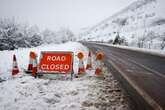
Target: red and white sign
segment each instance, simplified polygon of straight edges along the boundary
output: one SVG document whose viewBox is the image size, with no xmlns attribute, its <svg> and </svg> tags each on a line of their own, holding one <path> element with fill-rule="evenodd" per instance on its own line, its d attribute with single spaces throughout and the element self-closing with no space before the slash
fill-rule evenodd
<svg viewBox="0 0 165 110">
<path fill-rule="evenodd" d="M 65 73 L 70 73 L 72 72 L 73 62 L 73 53 L 71 52 L 41 52 L 41 56 L 39 64 L 39 70 L 40 72 L 49 73 L 62 73 L 67 74 Z"/>
</svg>

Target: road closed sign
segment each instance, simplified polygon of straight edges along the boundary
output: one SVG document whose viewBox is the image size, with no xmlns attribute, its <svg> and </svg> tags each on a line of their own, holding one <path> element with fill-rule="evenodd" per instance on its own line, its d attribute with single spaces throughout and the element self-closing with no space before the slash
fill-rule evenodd
<svg viewBox="0 0 165 110">
<path fill-rule="evenodd" d="M 49 73 L 63 73 L 65 74 L 70 73 L 72 72 L 73 64 L 73 53 L 71 52 L 48 52 L 44 51 L 40 53 L 42 54 L 41 55 L 39 63 L 39 70 L 40 72 Z"/>
</svg>

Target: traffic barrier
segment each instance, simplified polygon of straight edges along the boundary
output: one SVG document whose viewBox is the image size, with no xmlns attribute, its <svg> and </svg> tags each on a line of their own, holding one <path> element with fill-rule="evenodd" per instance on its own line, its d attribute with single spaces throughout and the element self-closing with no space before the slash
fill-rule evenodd
<svg viewBox="0 0 165 110">
<path fill-rule="evenodd" d="M 32 76 L 37 77 L 38 67 L 37 59 L 37 55 L 38 54 L 35 53 L 31 54 L 31 57 L 33 60 L 32 66 L 33 64 L 32 71 Z"/>
<path fill-rule="evenodd" d="M 90 51 L 89 50 L 87 63 L 86 69 L 92 69 L 92 60 L 91 56 L 92 52 Z"/>
<path fill-rule="evenodd" d="M 79 52 L 77 56 L 79 60 L 78 69 L 78 75 L 83 75 L 85 72 L 84 61 L 83 63 L 84 54 L 81 52 Z"/>
<path fill-rule="evenodd" d="M 19 71 L 16 59 L 16 55 L 13 55 L 13 62 L 12 75 L 13 76 L 19 73 Z"/>
<path fill-rule="evenodd" d="M 103 66 L 102 64 L 103 56 L 104 56 L 102 52 L 98 52 L 96 56 L 96 66 L 95 75 L 101 75 Z"/>
<path fill-rule="evenodd" d="M 28 66 L 27 73 L 32 73 L 33 64 L 33 60 L 35 60 L 31 57 L 35 55 L 32 54 L 36 54 L 35 53 L 31 51 L 29 55 L 29 62 Z"/>
</svg>

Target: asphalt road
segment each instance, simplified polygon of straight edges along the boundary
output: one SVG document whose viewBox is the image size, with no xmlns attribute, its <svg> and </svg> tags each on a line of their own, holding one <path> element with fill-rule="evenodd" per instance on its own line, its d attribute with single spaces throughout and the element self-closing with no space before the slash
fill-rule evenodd
<svg viewBox="0 0 165 110">
<path fill-rule="evenodd" d="M 99 51 L 100 51 L 104 52 L 105 56 L 104 63 L 105 61 L 106 66 L 108 66 L 112 72 L 121 83 L 121 85 L 123 85 L 126 90 L 126 92 L 130 95 L 130 99 L 134 106 L 133 108 L 136 110 L 164 110 L 165 108 L 165 57 L 157 56 L 145 53 L 130 50 L 118 48 L 110 46 L 106 46 L 104 45 L 86 42 L 82 43 L 94 52 Z"/>
</svg>

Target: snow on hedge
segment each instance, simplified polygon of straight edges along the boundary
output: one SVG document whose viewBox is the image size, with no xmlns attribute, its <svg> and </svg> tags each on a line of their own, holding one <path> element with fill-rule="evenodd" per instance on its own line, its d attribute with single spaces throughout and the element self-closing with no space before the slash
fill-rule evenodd
<svg viewBox="0 0 165 110">
<path fill-rule="evenodd" d="M 6 78 L 10 76 L 11 76 L 12 63 L 13 55 L 14 54 L 16 55 L 17 59 L 18 66 L 20 70 L 20 71 L 24 71 L 25 68 L 26 70 L 29 62 L 29 52 L 32 51 L 36 52 L 38 55 L 38 61 L 39 59 L 41 50 L 42 51 L 70 51 L 74 52 L 74 70 L 75 74 L 77 72 L 78 60 L 76 54 L 80 51 L 84 52 L 85 56 L 84 60 L 86 64 L 86 62 L 88 53 L 88 49 L 81 44 L 76 42 L 66 42 L 68 43 L 60 44 L 52 44 L 42 45 L 38 47 L 32 48 L 20 48 L 16 50 L 10 51 L 6 50 L 4 51 L 0 51 L 0 77 L 2 78 Z"/>
</svg>

